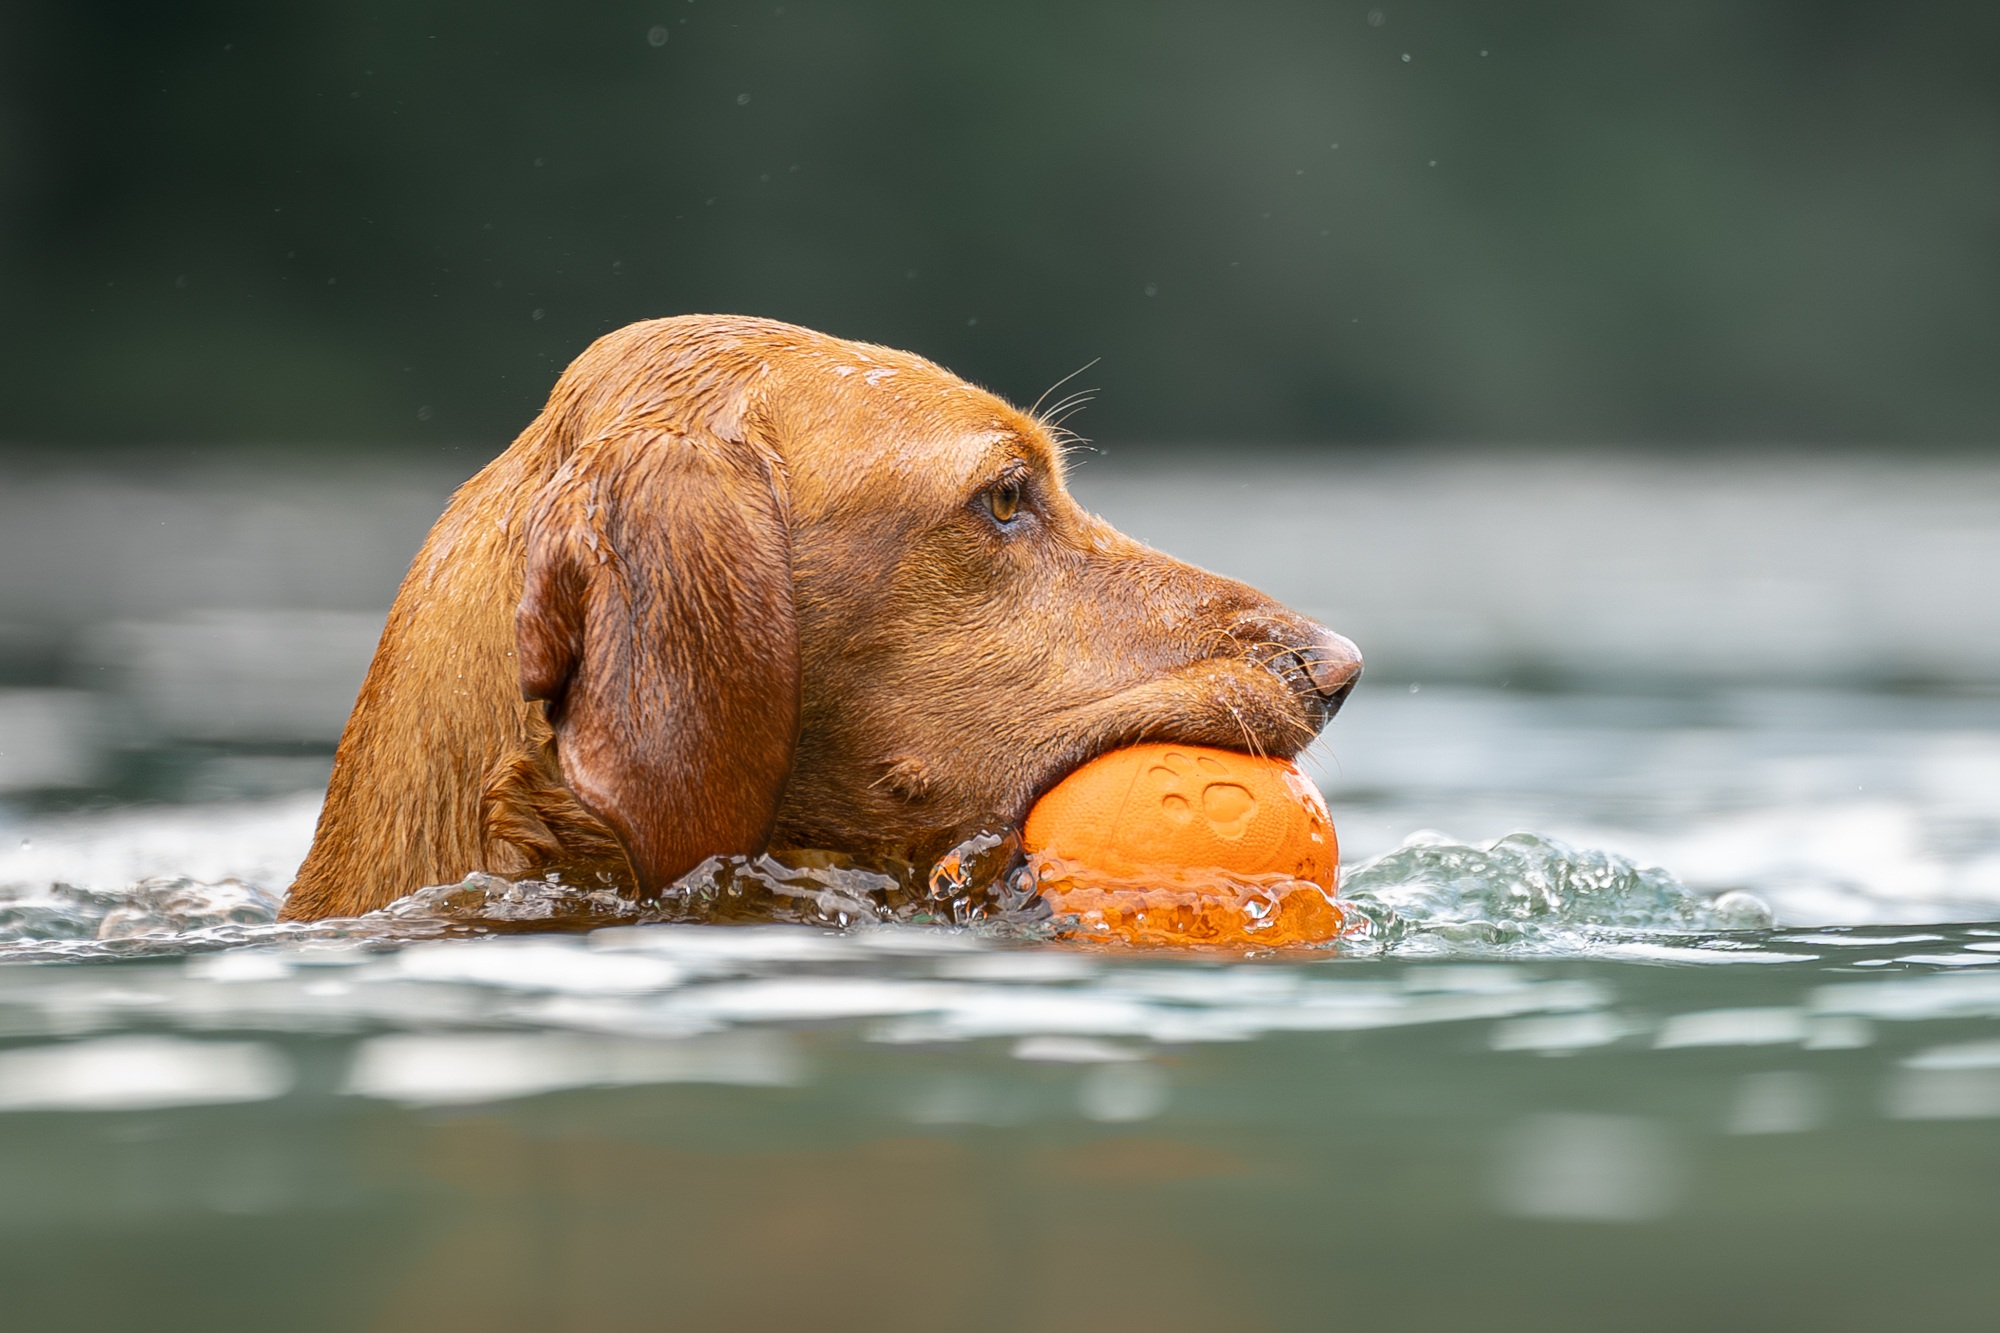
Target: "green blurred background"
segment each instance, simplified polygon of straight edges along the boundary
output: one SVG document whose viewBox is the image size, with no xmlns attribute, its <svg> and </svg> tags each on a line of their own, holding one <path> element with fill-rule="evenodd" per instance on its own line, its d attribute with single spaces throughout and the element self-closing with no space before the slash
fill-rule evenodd
<svg viewBox="0 0 2000 1333">
<path fill-rule="evenodd" d="M 1081 383 L 1102 393 L 1076 427 L 1103 440 L 1705 442 L 1991 446 L 2000 427 L 2000 6 L 1972 3 L 1320 3 L 1298 0 L 941 5 L 910 0 L 608 0 L 582 5 L 454 0 L 137 3 L 31 0 L 0 11 L 0 441 L 22 444 L 205 441 L 497 446 L 524 425 L 562 366 L 593 337 L 632 319 L 688 311 L 754 312 L 918 350 L 1020 401 L 1098 357 Z"/>
</svg>

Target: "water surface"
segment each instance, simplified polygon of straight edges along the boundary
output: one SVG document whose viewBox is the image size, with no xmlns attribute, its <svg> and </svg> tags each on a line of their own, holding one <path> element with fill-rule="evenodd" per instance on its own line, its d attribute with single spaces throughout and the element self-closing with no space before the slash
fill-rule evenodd
<svg viewBox="0 0 2000 1333">
<path fill-rule="evenodd" d="M 1947 1327 L 1985 1305 L 1986 1239 L 2000 1220 L 2000 928 L 1838 928 L 1659 941 L 1609 957 L 1493 961 L 1132 957 L 1010 945 L 947 930 L 643 927 L 568 938 L 298 944 L 165 959 L 0 969 L 0 1262 L 13 1315 L 32 1328 L 558 1328 L 1263 1329 Z"/>
<path fill-rule="evenodd" d="M 951 927 L 650 925 L 524 937 L 490 914 L 438 918 L 433 900 L 357 921 L 274 926 L 275 903 L 308 845 L 330 746 L 399 569 L 444 495 L 440 476 L 37 475 L 8 490 L 8 551 L 69 573 L 0 585 L 0 1256 L 9 1323 L 36 1329 L 889 1329 L 936 1330 L 1958 1328 L 1986 1317 L 2000 1170 L 2000 625 L 1989 609 L 2000 525 L 1985 464 L 1568 456 L 1212 458 L 1120 472 L 1121 453 L 1078 469 L 1082 498 L 1140 537 L 1261 586 L 1361 640 L 1372 672 L 1308 761 L 1338 824 L 1358 930 L 1331 950 L 1119 953 L 1058 944 L 1034 921 Z"/>
</svg>

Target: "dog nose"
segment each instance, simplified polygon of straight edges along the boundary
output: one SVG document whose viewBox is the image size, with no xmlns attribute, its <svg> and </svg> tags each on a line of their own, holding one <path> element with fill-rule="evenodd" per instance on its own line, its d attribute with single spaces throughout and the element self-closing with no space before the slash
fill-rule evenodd
<svg viewBox="0 0 2000 1333">
<path fill-rule="evenodd" d="M 1298 693 L 1310 713 L 1323 725 L 1339 710 L 1362 673 L 1363 661 L 1354 642 L 1311 620 L 1290 613 L 1245 615 L 1233 628 L 1233 636 Z"/>
<path fill-rule="evenodd" d="M 1329 718 L 1343 704 L 1362 674 L 1363 662 L 1357 646 L 1344 636 L 1313 623 L 1312 628 L 1317 631 L 1317 641 L 1301 654 L 1305 668 L 1316 690 L 1325 702 L 1324 707 Z"/>
</svg>

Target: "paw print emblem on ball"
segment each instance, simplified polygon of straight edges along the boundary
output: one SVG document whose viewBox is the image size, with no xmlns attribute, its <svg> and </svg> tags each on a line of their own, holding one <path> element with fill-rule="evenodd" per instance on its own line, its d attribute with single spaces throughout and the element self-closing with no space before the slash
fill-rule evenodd
<svg viewBox="0 0 2000 1333">
<path fill-rule="evenodd" d="M 1189 826 L 1199 814 L 1216 836 L 1230 842 L 1242 838 L 1259 809 L 1256 798 L 1246 786 L 1230 779 L 1228 765 L 1209 755 L 1191 755 L 1177 751 L 1168 751 L 1143 774 L 1147 784 L 1159 791 L 1158 802 L 1161 813 L 1175 825 Z"/>
</svg>

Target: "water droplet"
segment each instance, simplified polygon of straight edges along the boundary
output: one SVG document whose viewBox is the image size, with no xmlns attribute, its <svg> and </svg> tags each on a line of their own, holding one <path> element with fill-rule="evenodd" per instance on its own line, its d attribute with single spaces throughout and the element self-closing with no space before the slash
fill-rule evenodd
<svg viewBox="0 0 2000 1333">
<path fill-rule="evenodd" d="M 1152 297 L 1157 296 L 1157 285 L 1149 282 L 1144 289 L 1145 296 Z"/>
<path fill-rule="evenodd" d="M 1404 53 L 1401 58 L 1403 62 L 1407 63 L 1411 61 L 1411 55 L 1408 53 Z"/>
<path fill-rule="evenodd" d="M 664 45 L 669 39 L 669 31 L 665 26 L 655 25 L 648 30 L 646 37 L 649 44 L 656 48 Z"/>
<path fill-rule="evenodd" d="M 1412 683 L 1409 688 L 1409 693 L 1414 694 L 1419 693 L 1421 688 L 1420 684 Z"/>
<path fill-rule="evenodd" d="M 429 421 L 434 416 L 434 410 L 430 405 L 426 405 L 419 408 L 416 414 L 418 421 Z"/>
<path fill-rule="evenodd" d="M 531 319 L 534 321 L 539 321 L 543 319 L 545 315 L 545 309 L 538 308 L 532 311 Z"/>
<path fill-rule="evenodd" d="M 736 97 L 736 102 L 739 106 L 748 104 L 752 97 L 747 93 L 741 93 Z"/>
<path fill-rule="evenodd" d="M 1367 21 L 1370 26 L 1377 27 L 1383 26 L 1387 19 L 1384 11 L 1378 8 L 1370 10 L 1367 15 Z"/>
</svg>

